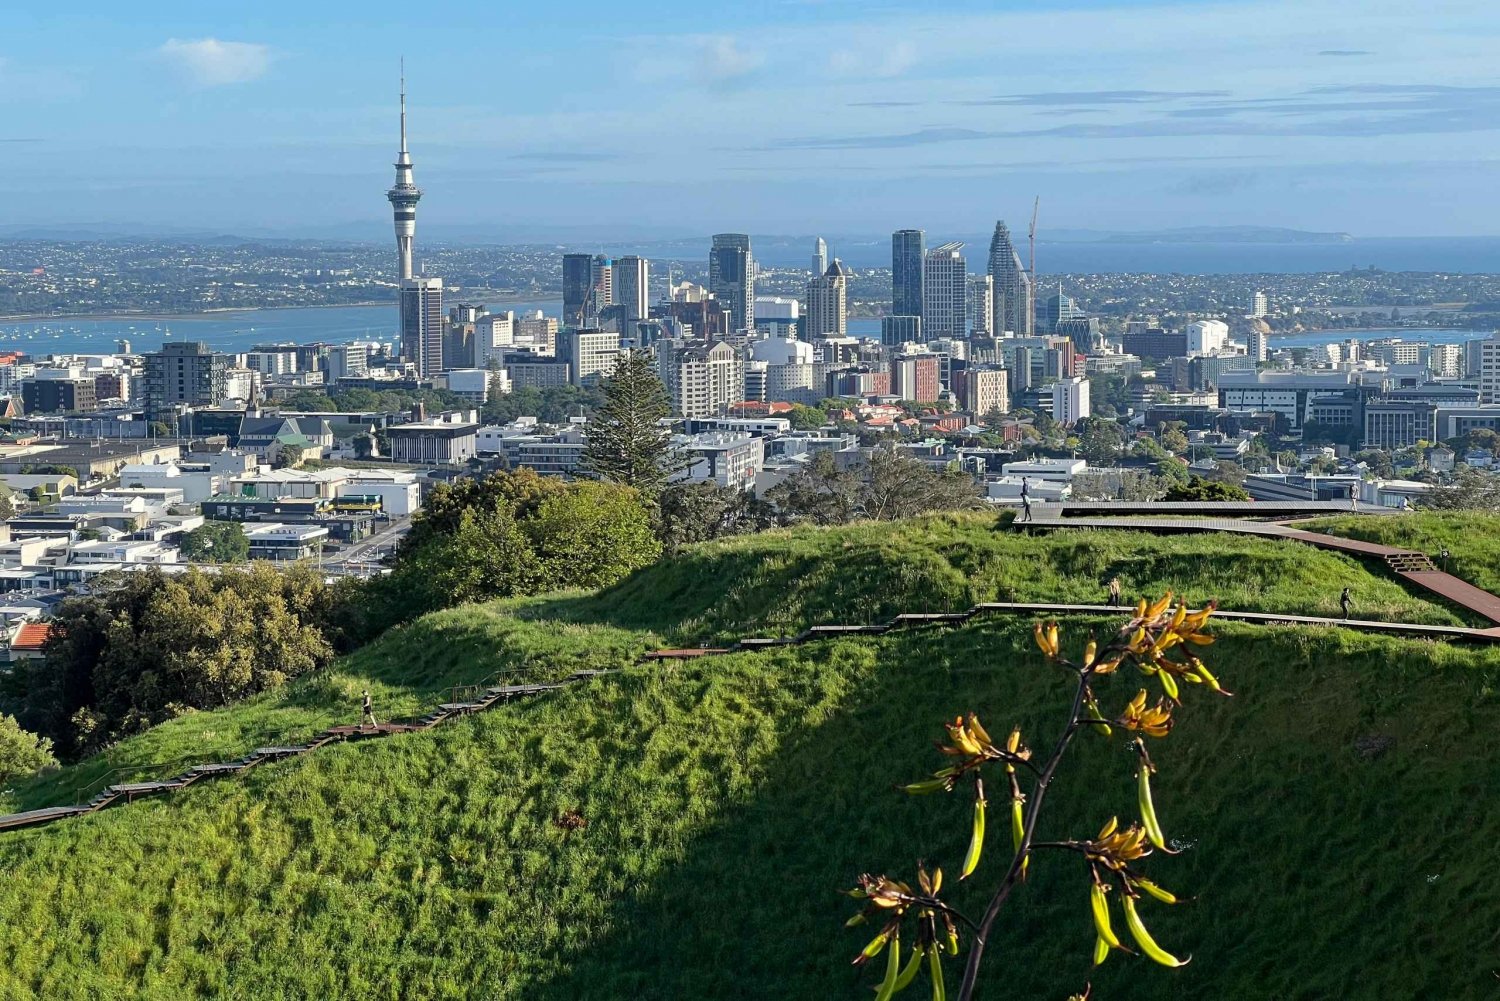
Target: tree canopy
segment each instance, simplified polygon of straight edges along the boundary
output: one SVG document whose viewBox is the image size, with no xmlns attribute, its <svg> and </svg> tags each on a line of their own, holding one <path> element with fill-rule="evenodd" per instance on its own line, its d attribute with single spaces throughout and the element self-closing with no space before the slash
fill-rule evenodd
<svg viewBox="0 0 1500 1001">
<path fill-rule="evenodd" d="M 648 497 L 656 497 L 680 465 L 672 444 L 672 431 L 661 422 L 672 412 L 665 387 L 651 367 L 647 356 L 640 352 L 628 352 L 620 357 L 614 373 L 602 383 L 604 401 L 589 426 L 587 447 L 584 457 L 585 466 L 603 479 L 639 490 Z"/>
<path fill-rule="evenodd" d="M 218 563 L 239 563 L 248 560 L 250 545 L 242 526 L 239 522 L 211 520 L 184 535 L 181 547 L 182 556 L 190 561 Z"/>
</svg>

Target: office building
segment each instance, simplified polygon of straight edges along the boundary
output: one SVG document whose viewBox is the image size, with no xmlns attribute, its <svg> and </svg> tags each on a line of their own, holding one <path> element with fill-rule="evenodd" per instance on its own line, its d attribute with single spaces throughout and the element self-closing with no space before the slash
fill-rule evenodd
<svg viewBox="0 0 1500 1001">
<path fill-rule="evenodd" d="M 936 402 L 940 394 L 940 359 L 934 354 L 897 355 L 891 364 L 891 392 L 901 399 L 919 404 Z"/>
<path fill-rule="evenodd" d="M 1064 426 L 1069 426 L 1090 415 L 1090 382 L 1084 377 L 1071 377 L 1059 380 L 1052 386 L 1053 419 Z"/>
<path fill-rule="evenodd" d="M 898 316 L 923 316 L 924 304 L 923 284 L 926 254 L 924 230 L 907 229 L 894 232 L 892 239 L 892 314 Z"/>
<path fill-rule="evenodd" d="M 1171 358 L 1187 355 L 1187 335 L 1183 332 L 1168 332 L 1159 327 L 1148 327 L 1137 330 L 1127 330 L 1121 338 L 1124 352 L 1146 359 L 1161 361 Z"/>
<path fill-rule="evenodd" d="M 491 368 L 491 362 L 502 364 L 503 355 L 514 348 L 516 341 L 516 325 L 515 314 L 509 311 L 480 316 L 476 322 L 473 344 L 474 367 Z"/>
<path fill-rule="evenodd" d="M 595 302 L 594 291 L 595 285 L 594 254 L 569 253 L 562 256 L 562 321 L 564 325 L 575 328 L 587 328 L 596 317 L 601 304 Z"/>
<path fill-rule="evenodd" d="M 1038 333 L 1063 333 L 1059 326 L 1068 321 L 1082 319 L 1085 315 L 1072 298 L 1063 294 L 1060 287 L 1057 292 L 1042 303 L 1038 312 L 1037 321 Z"/>
<path fill-rule="evenodd" d="M 443 282 L 441 278 L 422 276 L 403 280 L 399 290 L 400 311 L 401 351 L 403 360 L 416 366 L 418 378 L 431 378 L 443 370 L 443 351 L 446 329 L 445 315 L 443 305 Z"/>
<path fill-rule="evenodd" d="M 96 407 L 96 387 L 94 379 L 30 379 L 22 383 L 22 406 L 26 414 L 75 413 L 93 411 Z"/>
<path fill-rule="evenodd" d="M 755 268 L 749 236 L 745 234 L 717 234 L 713 236 L 709 260 L 709 291 L 728 312 L 731 332 L 754 328 L 754 288 Z"/>
<path fill-rule="evenodd" d="M 981 419 L 992 412 L 1007 413 L 1010 409 L 1008 372 L 1004 369 L 992 367 L 975 367 L 961 370 L 953 379 L 953 386 L 961 407 L 971 412 L 976 419 Z"/>
<path fill-rule="evenodd" d="M 796 337 L 799 327 L 799 319 L 801 315 L 801 305 L 798 299 L 790 297 L 770 297 L 762 296 L 756 298 L 755 311 L 755 329 L 761 336 L 774 339 Z"/>
<path fill-rule="evenodd" d="M 992 311 L 996 328 L 1000 332 L 1024 337 L 1033 335 L 1034 302 L 1031 277 L 1026 271 L 1012 242 L 1009 231 L 1004 221 L 997 221 L 990 247 L 988 273 L 994 278 Z"/>
<path fill-rule="evenodd" d="M 996 336 L 993 317 L 993 279 L 991 275 L 971 276 L 968 280 L 967 305 L 967 318 L 969 334 L 971 338 L 987 338 Z"/>
<path fill-rule="evenodd" d="M 517 317 L 514 326 L 514 343 L 518 346 L 527 346 L 543 354 L 554 354 L 556 347 L 556 340 L 559 329 L 558 318 L 546 316 L 539 310 L 532 314 Z"/>
<path fill-rule="evenodd" d="M 926 254 L 922 281 L 923 303 L 921 312 L 924 335 L 928 338 L 965 337 L 967 320 L 967 270 L 961 242 L 949 242 L 933 249 Z"/>
<path fill-rule="evenodd" d="M 836 258 L 826 269 L 824 273 L 810 281 L 807 287 L 807 312 L 804 324 L 804 337 L 809 340 L 831 337 L 847 337 L 847 290 L 851 271 Z"/>
<path fill-rule="evenodd" d="M 329 382 L 335 382 L 339 379 L 364 377 L 368 372 L 369 345 L 360 343 L 331 346 L 328 351 L 326 375 Z"/>
<path fill-rule="evenodd" d="M 228 355 L 212 352 L 203 342 L 174 342 L 163 344 L 160 351 L 145 354 L 145 402 L 148 413 L 154 416 L 178 406 L 206 407 L 215 405 L 225 397 Z"/>
<path fill-rule="evenodd" d="M 568 363 L 571 382 L 575 385 L 593 385 L 612 374 L 616 366 L 620 352 L 620 338 L 617 332 L 588 329 L 575 330 L 569 329 L 558 334 L 557 345 L 557 355 L 559 359 Z"/>
<path fill-rule="evenodd" d="M 612 271 L 611 304 L 624 307 L 624 319 L 628 325 L 646 319 L 649 314 L 649 261 L 633 254 L 614 259 Z"/>
<path fill-rule="evenodd" d="M 811 270 L 814 278 L 820 277 L 827 271 L 828 263 L 828 247 L 826 241 L 819 236 L 815 241 L 813 254 L 811 260 Z"/>
<path fill-rule="evenodd" d="M 881 343 L 887 346 L 898 346 L 908 343 L 922 343 L 923 339 L 922 317 L 918 315 L 894 315 L 881 318 Z"/>
</svg>

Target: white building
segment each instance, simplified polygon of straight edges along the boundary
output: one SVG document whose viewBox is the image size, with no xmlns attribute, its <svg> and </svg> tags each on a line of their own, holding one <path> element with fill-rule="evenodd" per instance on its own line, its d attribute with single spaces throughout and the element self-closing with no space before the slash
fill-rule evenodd
<svg viewBox="0 0 1500 1001">
<path fill-rule="evenodd" d="M 1069 426 L 1090 415 L 1090 384 L 1088 379 L 1081 377 L 1072 377 L 1059 380 L 1052 386 L 1053 419 L 1064 426 Z"/>
<path fill-rule="evenodd" d="M 491 385 L 492 376 L 504 377 L 503 373 L 493 373 L 483 367 L 469 369 L 451 369 L 439 376 L 437 380 L 451 392 L 474 404 L 481 405 L 487 401 Z"/>
<path fill-rule="evenodd" d="M 1254 293 L 1251 315 L 1252 318 L 1258 319 L 1263 318 L 1269 314 L 1269 300 L 1266 292 L 1261 290 Z"/>
<path fill-rule="evenodd" d="M 682 436 L 676 440 L 690 462 L 674 479 L 693 482 L 711 481 L 722 487 L 747 491 L 754 487 L 757 475 L 764 466 L 764 439 L 751 435 L 732 432 L 708 432 L 690 437 Z"/>
<path fill-rule="evenodd" d="M 1186 329 L 1186 348 L 1189 356 L 1211 354 L 1221 351 L 1226 347 L 1229 337 L 1229 329 L 1227 324 L 1218 320 L 1200 320 L 1188 325 Z"/>
<path fill-rule="evenodd" d="M 407 517 L 421 508 L 420 484 L 415 473 L 393 470 L 360 469 L 346 471 L 348 479 L 334 489 L 337 497 L 368 495 L 380 496 L 382 502 L 381 510 L 393 517 Z"/>
<path fill-rule="evenodd" d="M 961 242 L 952 242 L 934 248 L 927 253 L 923 265 L 923 302 L 922 327 L 925 337 L 965 337 L 967 322 L 967 270 Z"/>
<path fill-rule="evenodd" d="M 1262 363 L 1267 361 L 1269 357 L 1269 334 L 1264 332 L 1252 331 L 1246 335 L 1247 354 L 1250 359 L 1257 363 Z"/>
<path fill-rule="evenodd" d="M 996 337 L 994 322 L 994 276 L 987 274 L 969 277 L 967 304 L 969 330 L 972 337 Z"/>
<path fill-rule="evenodd" d="M 1481 404 L 1500 404 L 1500 332 L 1485 340 L 1478 342 L 1478 373 Z"/>
<path fill-rule="evenodd" d="M 797 299 L 788 297 L 757 297 L 755 301 L 755 322 L 757 331 L 768 337 L 777 338 L 795 337 L 797 324 L 800 314 L 800 303 Z"/>
<path fill-rule="evenodd" d="M 568 330 L 557 334 L 557 355 L 570 364 L 570 379 L 574 385 L 593 385 L 612 374 L 620 354 L 620 336 L 618 332 L 594 330 Z"/>
<path fill-rule="evenodd" d="M 744 399 L 744 366 L 738 352 L 727 343 L 679 345 L 668 341 L 658 344 L 658 373 L 667 390 L 675 412 L 685 417 L 700 417 L 720 414 L 730 405 Z"/>
</svg>

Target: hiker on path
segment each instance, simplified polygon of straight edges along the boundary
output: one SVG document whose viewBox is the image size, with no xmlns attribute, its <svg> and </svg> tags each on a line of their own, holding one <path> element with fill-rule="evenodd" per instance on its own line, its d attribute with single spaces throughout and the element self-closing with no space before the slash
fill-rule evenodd
<svg viewBox="0 0 1500 1001">
<path fill-rule="evenodd" d="M 1108 581 L 1108 598 L 1107 605 L 1118 608 L 1121 604 L 1121 583 L 1117 575 Z"/>
<path fill-rule="evenodd" d="M 370 727 L 377 727 L 378 723 L 373 713 L 372 702 L 370 694 L 368 690 L 364 690 L 363 697 L 362 713 L 360 727 L 365 728 L 367 719 Z"/>
<path fill-rule="evenodd" d="M 1350 617 L 1351 603 L 1351 590 L 1348 586 L 1344 587 L 1340 597 L 1340 602 L 1343 613 L 1343 618 L 1347 621 Z"/>
</svg>

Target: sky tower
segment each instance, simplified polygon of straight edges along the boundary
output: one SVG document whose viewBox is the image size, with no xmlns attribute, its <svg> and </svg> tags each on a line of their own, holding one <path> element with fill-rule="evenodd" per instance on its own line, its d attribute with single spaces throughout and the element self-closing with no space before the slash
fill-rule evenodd
<svg viewBox="0 0 1500 1001">
<path fill-rule="evenodd" d="M 394 186 L 388 190 L 387 196 L 393 208 L 394 223 L 399 259 L 399 278 L 405 280 L 413 278 L 413 246 L 417 204 L 423 193 L 414 185 L 412 173 L 412 161 L 407 147 L 404 72 L 403 66 L 400 90 L 400 148 L 395 166 L 396 173 Z"/>
</svg>

